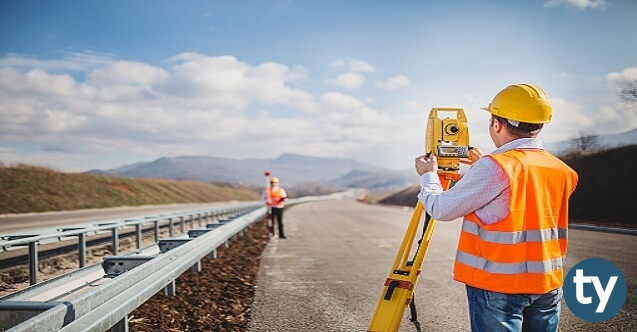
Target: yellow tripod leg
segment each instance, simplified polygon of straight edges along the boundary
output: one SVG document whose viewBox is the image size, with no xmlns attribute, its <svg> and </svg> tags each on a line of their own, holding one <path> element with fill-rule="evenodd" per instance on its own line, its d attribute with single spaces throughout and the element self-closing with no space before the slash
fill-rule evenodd
<svg viewBox="0 0 637 332">
<path fill-rule="evenodd" d="M 422 239 L 412 262 L 409 258 L 420 224 L 423 220 L 424 211 L 422 203 L 419 201 L 416 206 L 393 266 L 385 283 L 382 295 L 379 301 L 373 318 L 367 331 L 381 332 L 398 331 L 405 310 L 412 300 L 417 280 L 420 274 L 425 255 L 435 226 L 435 220 L 429 217 L 425 217 L 427 223 Z"/>
<path fill-rule="evenodd" d="M 382 295 L 378 303 L 373 317 L 367 332 L 393 332 L 399 329 L 405 309 L 411 303 L 418 278 L 421 273 L 424 260 L 436 222 L 433 218 L 424 213 L 424 207 L 419 200 L 414 209 L 412 216 L 401 245 L 389 275 L 385 282 Z M 443 190 L 447 190 L 450 186 L 451 182 L 460 178 L 458 173 L 440 172 L 438 174 Z M 424 220 L 425 225 L 420 243 L 417 244 L 414 259 L 410 261 L 409 257 L 420 225 Z"/>
</svg>

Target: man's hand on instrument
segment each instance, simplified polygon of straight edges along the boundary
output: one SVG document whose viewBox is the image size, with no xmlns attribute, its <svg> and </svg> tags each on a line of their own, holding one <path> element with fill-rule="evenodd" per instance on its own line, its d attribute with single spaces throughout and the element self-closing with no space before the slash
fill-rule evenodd
<svg viewBox="0 0 637 332">
<path fill-rule="evenodd" d="M 427 172 L 435 172 L 438 170 L 438 166 L 436 157 L 432 154 L 420 156 L 415 159 L 415 167 L 417 174 L 421 175 Z"/>
<path fill-rule="evenodd" d="M 476 147 L 471 147 L 469 150 L 469 158 L 463 158 L 459 159 L 459 162 L 464 164 L 471 165 L 477 161 L 478 159 L 482 158 L 484 154 Z"/>
</svg>

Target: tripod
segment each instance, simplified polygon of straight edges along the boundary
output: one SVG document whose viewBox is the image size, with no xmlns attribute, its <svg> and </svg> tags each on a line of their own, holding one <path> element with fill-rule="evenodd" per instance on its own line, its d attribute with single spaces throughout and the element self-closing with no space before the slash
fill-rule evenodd
<svg viewBox="0 0 637 332">
<path fill-rule="evenodd" d="M 405 309 L 409 304 L 411 311 L 411 321 L 415 326 L 417 331 L 421 331 L 414 302 L 414 292 L 416 284 L 421 273 L 424 260 L 436 222 L 432 217 L 425 212 L 423 204 L 419 200 L 415 207 L 409 224 L 389 275 L 385 281 L 382 295 L 378 303 L 368 331 L 381 332 L 389 332 L 398 331 Z M 444 191 L 448 189 L 452 182 L 460 179 L 460 174 L 449 171 L 439 171 L 438 175 Z M 423 225 L 422 237 L 417 241 L 413 258 L 409 259 L 421 222 Z"/>
</svg>

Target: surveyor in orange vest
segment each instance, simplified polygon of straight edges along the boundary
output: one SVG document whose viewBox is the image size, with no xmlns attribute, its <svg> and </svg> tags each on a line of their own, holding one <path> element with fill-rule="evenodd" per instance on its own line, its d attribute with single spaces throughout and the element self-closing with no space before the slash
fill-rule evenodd
<svg viewBox="0 0 637 332">
<path fill-rule="evenodd" d="M 489 133 L 497 149 L 492 154 L 483 156 L 478 149 L 471 150 L 469 158 L 461 161 L 472 165 L 460 181 L 449 190 L 443 192 L 436 172 L 438 168 L 435 156 L 421 156 L 415 159 L 415 167 L 420 179 L 422 189 L 418 196 L 428 213 L 436 220 L 448 221 L 464 217 L 454 268 L 454 279 L 466 285 L 472 331 L 557 331 L 562 293 L 564 259 L 566 254 L 568 234 L 568 200 L 577 183 L 577 174 L 570 167 L 544 150 L 541 140 L 537 137 L 543 125 L 551 120 L 552 107 L 547 95 L 541 88 L 527 84 L 514 84 L 500 91 L 485 110 L 491 113 Z"/>
<path fill-rule="evenodd" d="M 279 184 L 279 179 L 276 177 L 270 177 L 270 186 L 264 194 L 264 200 L 266 201 L 266 205 L 271 208 L 272 212 L 273 224 L 275 218 L 277 220 L 278 234 L 280 239 L 285 239 L 286 237 L 284 233 L 283 220 L 283 214 L 285 203 L 284 203 L 287 198 L 287 194 L 285 190 Z"/>
</svg>

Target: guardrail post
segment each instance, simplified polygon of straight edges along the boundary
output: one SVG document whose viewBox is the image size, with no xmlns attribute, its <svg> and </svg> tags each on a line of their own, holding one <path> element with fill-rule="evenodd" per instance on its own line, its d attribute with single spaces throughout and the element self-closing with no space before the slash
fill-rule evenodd
<svg viewBox="0 0 637 332">
<path fill-rule="evenodd" d="M 141 224 L 137 224 L 135 225 L 136 235 L 136 248 L 139 249 L 142 247 L 142 233 Z"/>
<path fill-rule="evenodd" d="M 201 213 L 198 213 L 197 216 L 199 228 L 200 227 L 202 226 L 202 217 Z"/>
<path fill-rule="evenodd" d="M 174 278 L 169 284 L 165 286 L 164 291 L 165 295 L 168 296 L 175 296 L 176 292 L 176 284 Z"/>
<path fill-rule="evenodd" d="M 154 223 L 154 236 L 155 242 L 158 242 L 159 238 L 159 220 L 155 220 Z"/>
<path fill-rule="evenodd" d="M 174 222 L 172 217 L 168 219 L 169 223 L 169 237 L 173 237 L 174 235 Z"/>
<path fill-rule="evenodd" d="M 114 255 L 118 255 L 119 249 L 118 228 L 116 227 L 115 226 L 112 230 L 112 254 Z"/>
<path fill-rule="evenodd" d="M 30 242 L 29 245 L 29 273 L 30 285 L 34 285 L 37 283 L 38 275 L 38 252 L 37 248 L 38 246 L 38 242 Z"/>
<path fill-rule="evenodd" d="M 125 317 L 113 326 L 110 331 L 113 332 L 127 332 L 129 331 L 128 326 L 128 315 Z"/>
<path fill-rule="evenodd" d="M 199 261 L 193 265 L 191 269 L 193 270 L 191 271 L 197 272 L 201 272 L 202 270 L 202 266 L 201 261 Z"/>
<path fill-rule="evenodd" d="M 181 228 L 181 233 L 184 234 L 185 234 L 185 219 L 182 215 L 180 218 Z"/>
<path fill-rule="evenodd" d="M 78 252 L 79 266 L 80 268 L 85 267 L 87 259 L 86 254 L 86 235 L 85 233 L 82 233 L 78 234 L 78 244 L 79 254 Z"/>
<path fill-rule="evenodd" d="M 217 258 L 217 251 L 216 249 L 212 251 L 211 251 L 209 255 L 210 258 L 215 259 Z"/>
<path fill-rule="evenodd" d="M 190 229 L 194 228 L 194 214 L 190 214 L 192 215 L 189 215 L 190 228 L 192 228 Z"/>
</svg>

